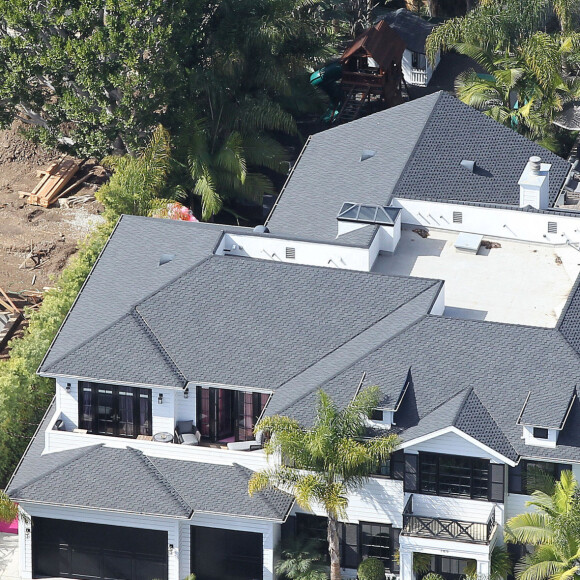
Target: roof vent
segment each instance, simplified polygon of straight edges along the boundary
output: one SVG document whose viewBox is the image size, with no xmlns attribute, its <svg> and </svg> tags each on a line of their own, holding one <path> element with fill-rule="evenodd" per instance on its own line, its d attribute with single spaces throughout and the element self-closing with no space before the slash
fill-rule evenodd
<svg viewBox="0 0 580 580">
<path fill-rule="evenodd" d="M 175 255 L 173 254 L 161 254 L 160 258 L 159 259 L 159 266 L 169 263 L 174 260 Z"/>
<path fill-rule="evenodd" d="M 475 173 L 476 163 L 475 161 L 463 159 L 460 164 L 463 167 L 471 173 Z"/>
<path fill-rule="evenodd" d="M 538 156 L 531 156 L 529 159 L 530 167 L 532 174 L 536 175 L 540 175 L 541 165 L 541 158 Z"/>
<path fill-rule="evenodd" d="M 368 149 L 363 149 L 361 155 L 360 160 L 361 162 L 371 158 L 375 156 L 376 155 L 376 151 Z"/>
<path fill-rule="evenodd" d="M 258 225 L 254 227 L 253 232 L 256 233 L 269 233 L 269 230 L 267 226 L 263 225 Z"/>
</svg>

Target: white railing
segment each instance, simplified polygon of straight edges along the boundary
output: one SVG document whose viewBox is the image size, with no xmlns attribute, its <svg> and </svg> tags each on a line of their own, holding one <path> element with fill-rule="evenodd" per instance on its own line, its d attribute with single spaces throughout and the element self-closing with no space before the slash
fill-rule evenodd
<svg viewBox="0 0 580 580">
<path fill-rule="evenodd" d="M 411 69 L 411 83 L 417 85 L 426 86 L 427 82 L 427 74 L 425 70 L 419 69 Z"/>
<path fill-rule="evenodd" d="M 237 463 L 253 470 L 263 469 L 269 464 L 263 450 L 241 451 L 200 446 L 193 446 L 134 439 L 130 439 L 54 429 L 55 424 L 59 418 L 59 413 L 55 413 L 45 432 L 45 445 L 44 454 L 104 444 L 110 447 L 121 448 L 131 447 L 139 450 L 148 456 L 215 464 L 229 465 Z"/>
</svg>

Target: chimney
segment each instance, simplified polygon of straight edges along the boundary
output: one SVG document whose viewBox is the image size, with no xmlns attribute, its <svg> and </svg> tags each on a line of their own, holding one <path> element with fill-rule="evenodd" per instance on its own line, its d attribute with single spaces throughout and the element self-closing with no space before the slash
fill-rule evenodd
<svg viewBox="0 0 580 580">
<path fill-rule="evenodd" d="M 549 207 L 549 172 L 551 164 L 541 162 L 541 158 L 537 156 L 531 156 L 518 182 L 520 189 L 520 207 L 532 206 L 537 209 L 544 209 Z"/>
</svg>

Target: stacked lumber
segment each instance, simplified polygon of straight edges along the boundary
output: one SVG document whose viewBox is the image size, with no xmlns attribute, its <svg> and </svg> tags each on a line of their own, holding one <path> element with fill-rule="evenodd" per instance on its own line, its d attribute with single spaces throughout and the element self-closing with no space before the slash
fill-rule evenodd
<svg viewBox="0 0 580 580">
<path fill-rule="evenodd" d="M 17 329 L 22 319 L 22 313 L 4 290 L 0 287 L 0 353 L 4 348 Z"/>
<path fill-rule="evenodd" d="M 48 207 L 64 194 L 70 190 L 64 188 L 75 174 L 79 167 L 81 162 L 71 158 L 61 158 L 53 163 L 44 171 L 37 172 L 41 179 L 32 192 L 19 192 L 20 197 L 27 197 L 28 204 Z"/>
</svg>

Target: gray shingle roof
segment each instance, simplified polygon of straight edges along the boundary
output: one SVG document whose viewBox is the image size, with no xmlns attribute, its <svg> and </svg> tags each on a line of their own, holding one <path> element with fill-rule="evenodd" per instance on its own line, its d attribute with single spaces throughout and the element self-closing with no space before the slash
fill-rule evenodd
<svg viewBox="0 0 580 580">
<path fill-rule="evenodd" d="M 353 394 L 365 372 L 364 385 L 379 385 L 388 398 L 394 398 L 400 391 L 410 370 L 412 382 L 395 417 L 396 424 L 402 430 L 401 438 L 406 441 L 453 425 L 504 455 L 513 459 L 516 455 L 580 460 L 580 432 L 574 428 L 574 417 L 580 417 L 580 405 L 575 401 L 572 411 L 555 449 L 526 446 L 522 439 L 522 426 L 516 423 L 529 391 L 544 397 L 544 417 L 547 422 L 561 415 L 561 400 L 569 403 L 572 390 L 580 380 L 580 368 L 578 357 L 557 330 L 479 321 L 460 320 L 433 316 L 426 316 L 355 363 L 322 387 L 326 390 L 333 383 L 343 389 L 349 385 Z"/>
<path fill-rule="evenodd" d="M 136 310 L 167 354 L 187 380 L 274 389 L 373 325 L 421 293 L 439 284 L 431 280 L 383 275 L 225 256 L 212 256 L 136 306 Z M 118 376 L 129 382 L 159 384 L 147 377 L 149 365 L 142 365 L 150 354 L 150 343 L 141 337 L 141 329 L 125 319 L 44 369 L 48 373 L 84 375 L 74 369 L 83 369 L 93 379 L 95 368 L 112 377 Z M 177 375 L 171 373 L 166 356 L 157 355 L 163 365 L 153 373 L 157 381 L 165 379 L 167 386 L 176 386 Z M 119 349 L 133 340 L 136 327 L 138 332 L 134 360 Z M 179 296 L 179 304 L 172 308 L 175 296 Z"/>
<path fill-rule="evenodd" d="M 250 232 L 250 228 L 236 228 L 227 226 L 131 216 L 121 216 L 112 236 L 60 330 L 40 369 L 44 370 L 69 351 L 112 324 L 129 311 L 130 307 L 161 287 L 212 253 L 224 230 Z M 162 254 L 175 254 L 172 261 L 159 267 L 159 260 Z"/>
<path fill-rule="evenodd" d="M 436 25 L 427 21 L 415 14 L 403 8 L 394 11 L 388 12 L 382 17 L 401 37 L 410 51 L 425 54 L 425 45 L 426 39 Z"/>
<path fill-rule="evenodd" d="M 580 354 L 580 275 L 579 275 L 568 297 L 567 302 L 563 310 L 557 325 L 558 329 L 574 350 Z"/>
<path fill-rule="evenodd" d="M 307 145 L 268 221 L 268 226 L 273 234 L 293 234 L 298 237 L 349 245 L 367 247 L 372 240 L 376 227 L 368 226 L 337 239 L 337 215 L 344 202 L 387 205 L 393 197 L 439 201 L 455 201 L 459 203 L 492 204 L 519 207 L 519 179 L 530 156 L 537 155 L 552 165 L 550 172 L 550 203 L 554 202 L 570 167 L 568 162 L 444 92 L 439 92 L 314 135 Z M 474 160 L 479 168 L 472 174 L 459 165 L 464 158 Z M 377 151 L 374 157 L 361 162 L 360 157 L 362 149 Z"/>
<path fill-rule="evenodd" d="M 554 202 L 570 168 L 569 163 L 565 160 L 446 93 L 442 92 L 425 127 L 393 193 L 395 197 L 439 201 L 453 200 L 471 202 L 519 205 L 519 190 L 518 181 L 530 156 L 535 155 L 540 156 L 544 162 L 553 164 L 550 171 L 550 204 Z M 478 169 L 474 175 L 459 165 L 463 159 L 475 160 Z"/>
<path fill-rule="evenodd" d="M 231 465 L 217 465 L 150 457 L 150 459 L 166 477 L 195 512 L 204 512 L 260 518 L 280 521 L 285 519 L 294 501 L 292 495 L 273 489 L 267 489 L 251 497 L 248 494 L 248 484 L 252 471 L 237 464 Z"/>
<path fill-rule="evenodd" d="M 551 401 L 549 414 L 546 411 L 546 393 L 535 392 L 530 394 L 525 403 L 522 414 L 520 418 L 520 424 L 524 425 L 556 429 L 561 429 L 566 419 L 572 400 L 575 395 L 576 388 L 571 388 L 567 398 L 564 397 Z"/>
<path fill-rule="evenodd" d="M 292 234 L 299 237 L 325 241 L 335 240 L 338 231 L 336 218 L 344 202 L 384 205 L 395 185 L 438 99 L 438 95 L 431 95 L 325 131 L 312 136 L 292 174 L 267 223 L 271 233 Z M 350 240 L 343 235 L 335 242 L 356 246 L 369 246 L 376 227 L 367 227 L 349 234 Z M 361 152 L 368 149 L 377 152 L 372 158 L 360 162 Z"/>
</svg>

